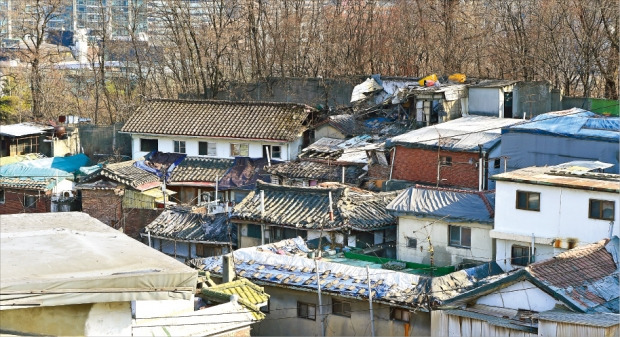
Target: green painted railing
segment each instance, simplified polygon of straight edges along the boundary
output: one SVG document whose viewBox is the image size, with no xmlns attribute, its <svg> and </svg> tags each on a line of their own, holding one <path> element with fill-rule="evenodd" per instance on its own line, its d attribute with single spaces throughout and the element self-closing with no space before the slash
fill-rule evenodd
<svg viewBox="0 0 620 337">
<path fill-rule="evenodd" d="M 431 270 L 433 276 L 442 276 L 451 273 L 455 271 L 455 266 L 436 267 L 432 267 L 429 265 L 410 262 L 401 261 L 393 259 L 379 257 L 366 255 L 355 252 L 345 252 L 344 255 L 346 258 L 370 262 L 378 264 L 383 264 L 389 262 L 394 262 L 405 263 L 406 269 L 413 269 L 407 272 L 411 272 L 415 274 L 426 275 L 431 275 Z"/>
</svg>

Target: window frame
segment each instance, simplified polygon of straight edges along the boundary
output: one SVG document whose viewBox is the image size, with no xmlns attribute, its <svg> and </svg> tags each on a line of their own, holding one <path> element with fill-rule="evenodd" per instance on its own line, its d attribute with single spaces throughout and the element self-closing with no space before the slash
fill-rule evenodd
<svg viewBox="0 0 620 337">
<path fill-rule="evenodd" d="M 6 193 L 5 189 L 0 189 L 0 204 L 5 204 L 6 200 Z"/>
<path fill-rule="evenodd" d="M 452 166 L 452 156 L 440 156 L 440 165 L 443 166 Z"/>
<path fill-rule="evenodd" d="M 516 193 L 515 207 L 520 210 L 533 211 L 540 212 L 541 202 L 541 193 L 539 192 L 529 191 L 517 190 Z M 531 203 L 530 199 L 530 195 L 537 195 L 538 197 L 538 204 L 537 208 L 533 208 L 530 204 Z M 519 198 L 520 194 L 524 194 L 525 196 L 525 203 L 524 207 L 519 207 L 521 206 L 519 201 L 520 197 Z"/>
<path fill-rule="evenodd" d="M 407 241 L 407 248 L 416 249 L 417 249 L 417 238 L 406 237 Z M 411 243 L 413 239 L 414 244 L 412 246 Z"/>
<path fill-rule="evenodd" d="M 531 253 L 531 248 L 527 246 L 525 246 L 513 244 L 511 247 L 511 254 L 510 263 L 511 265 L 520 266 L 526 266 L 532 262 Z M 521 249 L 523 251 L 527 252 L 527 256 L 523 256 L 515 257 L 515 248 Z M 525 264 L 519 263 L 521 262 L 517 263 L 516 261 L 520 261 L 522 259 L 526 259 L 526 263 Z"/>
<path fill-rule="evenodd" d="M 247 233 L 246 237 L 258 239 L 261 239 L 263 234 L 261 225 L 253 224 L 246 224 L 247 232 Z M 258 237 L 257 237 L 253 235 L 250 235 L 250 233 L 255 234 L 256 232 L 257 229 L 259 234 Z M 252 231 L 249 229 L 252 228 Z"/>
<path fill-rule="evenodd" d="M 615 201 L 611 200 L 606 200 L 589 198 L 588 211 L 588 218 L 590 219 L 599 220 L 614 221 L 615 219 Z M 611 210 L 611 217 L 604 217 L 604 209 L 606 209 L 602 206 L 606 203 L 610 203 L 612 205 Z M 593 202 L 599 203 L 599 207 L 598 205 L 599 210 L 599 214 L 597 217 L 593 217 L 592 214 L 593 209 L 592 208 Z"/>
<path fill-rule="evenodd" d="M 282 146 L 278 145 L 272 145 L 270 148 L 270 155 L 272 159 L 282 159 Z M 275 147 L 279 148 L 277 152 L 278 153 L 277 157 L 274 153 L 276 153 L 276 151 L 274 151 L 274 148 L 277 148 Z"/>
<path fill-rule="evenodd" d="M 198 144 L 198 155 L 201 156 L 206 156 L 213 157 L 217 156 L 217 143 L 205 141 L 199 141 Z M 205 146 L 206 152 L 203 152 L 203 146 Z"/>
<path fill-rule="evenodd" d="M 186 141 L 180 140 L 173 140 L 173 152 L 175 153 L 179 153 L 186 154 Z"/>
<path fill-rule="evenodd" d="M 406 323 L 410 323 L 411 317 L 411 312 L 408 310 L 400 308 L 393 307 L 391 308 L 390 309 L 390 319 L 393 320 L 402 322 Z M 406 320 L 404 319 L 404 315 L 405 313 L 408 319 Z"/>
<path fill-rule="evenodd" d="M 332 298 L 332 314 L 339 316 L 347 317 L 351 317 L 351 302 Z M 348 306 L 348 310 L 346 310 L 345 306 Z"/>
<path fill-rule="evenodd" d="M 230 156 L 233 157 L 249 157 L 249 143 L 230 143 Z M 235 151 L 235 147 L 238 147 L 238 151 Z M 244 156 L 244 147 L 246 152 Z"/>
<path fill-rule="evenodd" d="M 297 302 L 297 317 L 306 319 L 316 321 L 316 304 L 298 301 Z M 305 317 L 302 313 L 302 308 L 305 307 L 306 312 Z M 311 315 L 310 316 L 310 308 L 313 308 L 315 314 Z"/>
<path fill-rule="evenodd" d="M 453 247 L 471 249 L 471 232 L 472 228 L 470 227 L 460 226 L 448 225 L 448 246 Z M 453 244 L 452 241 L 452 228 L 458 228 L 459 230 L 459 240 L 458 238 L 459 243 L 457 244 Z M 463 229 L 469 230 L 469 245 L 467 245 L 463 244 Z"/>
<path fill-rule="evenodd" d="M 140 138 L 140 151 L 143 152 L 149 152 L 158 151 L 159 149 L 158 139 L 146 138 Z M 145 149 L 145 145 L 147 144 L 143 144 L 144 140 L 152 145 L 147 147 L 149 149 Z M 154 148 L 152 147 L 153 143 L 155 145 Z"/>
<path fill-rule="evenodd" d="M 24 194 L 23 203 L 25 209 L 36 209 L 37 207 L 37 196 L 35 195 Z M 28 199 L 31 198 L 32 198 L 33 202 L 32 203 L 28 203 Z"/>
</svg>

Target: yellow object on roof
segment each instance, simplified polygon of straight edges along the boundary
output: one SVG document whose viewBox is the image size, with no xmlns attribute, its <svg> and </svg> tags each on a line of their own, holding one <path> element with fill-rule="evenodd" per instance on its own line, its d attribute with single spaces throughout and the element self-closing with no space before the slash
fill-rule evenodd
<svg viewBox="0 0 620 337">
<path fill-rule="evenodd" d="M 219 302 L 225 302 L 229 301 L 231 295 L 238 295 L 238 303 L 239 303 L 253 311 L 253 314 L 256 319 L 262 319 L 266 316 L 260 311 L 260 307 L 266 304 L 269 299 L 269 295 L 264 292 L 264 288 L 256 285 L 250 281 L 244 278 L 240 278 L 237 280 L 202 289 L 201 294 L 208 300 Z"/>
<path fill-rule="evenodd" d="M 28 154 L 22 155 L 10 156 L 0 157 L 0 166 L 16 163 L 26 161 L 39 159 L 43 157 L 43 155 L 36 153 L 30 153 Z"/>
</svg>

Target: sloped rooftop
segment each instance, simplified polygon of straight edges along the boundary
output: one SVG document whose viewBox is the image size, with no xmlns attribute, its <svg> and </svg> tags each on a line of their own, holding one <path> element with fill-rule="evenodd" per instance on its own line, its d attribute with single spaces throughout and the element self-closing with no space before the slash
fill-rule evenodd
<svg viewBox="0 0 620 337">
<path fill-rule="evenodd" d="M 160 99 L 149 101 L 141 105 L 122 128 L 121 132 L 166 135 L 255 139 L 290 141 L 297 139 L 306 128 L 304 124 L 309 113 L 314 109 L 306 105 L 291 103 L 239 102 L 208 100 L 180 100 Z"/>
<path fill-rule="evenodd" d="M 3 125 L 0 126 L 0 135 L 11 137 L 19 137 L 33 135 L 43 134 L 46 132 L 54 129 L 53 127 L 46 125 L 39 124 L 33 123 L 17 123 L 19 124 Z"/>
<path fill-rule="evenodd" d="M 199 182 L 204 183 L 210 183 L 214 185 L 217 179 L 222 177 L 233 164 L 233 160 L 231 159 L 210 158 L 200 157 L 186 157 L 179 165 L 174 168 L 169 180 L 170 185 L 178 185 L 184 183 L 195 183 Z"/>
<path fill-rule="evenodd" d="M 143 230 L 143 234 L 149 232 L 153 236 L 180 240 L 208 242 L 208 243 L 227 244 L 231 242 L 236 242 L 236 226 L 229 226 L 227 222 L 227 214 L 223 213 L 210 215 L 197 213 L 192 212 L 190 209 L 179 208 L 168 209 L 164 211 Z"/>
<path fill-rule="evenodd" d="M 269 224 L 305 229 L 314 229 L 333 230 L 347 228 L 365 231 L 394 226 L 396 219 L 385 210 L 386 205 L 396 196 L 398 192 L 378 193 L 344 187 L 331 188 L 282 186 L 258 182 L 255 190 L 251 192 L 243 201 L 236 205 L 231 216 L 233 220 L 264 221 Z M 264 218 L 261 214 L 260 190 L 264 190 L 264 203 L 265 207 Z M 329 206 L 329 193 L 332 195 L 334 219 L 330 221 Z"/>
<path fill-rule="evenodd" d="M 95 172 L 89 175 L 82 180 L 85 182 L 91 182 L 102 177 L 118 182 L 141 191 L 153 188 L 161 184 L 160 179 L 155 175 L 144 170 L 134 166 L 135 160 L 131 160 L 117 163 L 104 165 L 102 169 Z"/>
<path fill-rule="evenodd" d="M 312 179 L 320 181 L 334 181 L 341 182 L 342 180 L 343 168 L 344 166 L 345 183 L 358 184 L 360 176 L 366 172 L 361 167 L 357 166 L 352 166 L 331 165 L 322 162 L 304 161 L 291 161 L 265 168 L 265 172 L 290 178 L 308 179 Z"/>
</svg>

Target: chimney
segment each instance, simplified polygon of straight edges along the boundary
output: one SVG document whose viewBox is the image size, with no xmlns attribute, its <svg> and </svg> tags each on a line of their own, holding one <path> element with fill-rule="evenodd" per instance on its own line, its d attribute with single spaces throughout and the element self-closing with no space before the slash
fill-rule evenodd
<svg viewBox="0 0 620 337">
<path fill-rule="evenodd" d="M 231 254 L 223 255 L 222 258 L 223 276 L 223 283 L 225 283 L 233 281 L 236 276 L 235 273 L 233 260 L 232 253 Z"/>
</svg>

